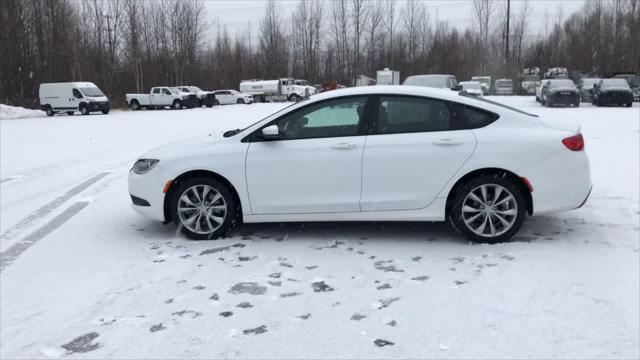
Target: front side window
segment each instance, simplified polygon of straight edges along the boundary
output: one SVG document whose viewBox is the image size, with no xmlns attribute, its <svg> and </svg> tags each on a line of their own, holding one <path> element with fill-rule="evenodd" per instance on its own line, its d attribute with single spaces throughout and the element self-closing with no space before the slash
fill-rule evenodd
<svg viewBox="0 0 640 360">
<path fill-rule="evenodd" d="M 285 140 L 319 138 L 353 136 L 358 135 L 360 127 L 364 120 L 364 112 L 367 100 L 367 97 L 351 97 L 327 101 L 317 104 L 311 105 L 287 115 L 270 124 L 277 125 L 281 136 L 280 139 Z"/>
<path fill-rule="evenodd" d="M 163 94 L 166 95 L 171 95 L 171 93 L 168 89 L 164 88 L 165 89 L 162 89 Z"/>
<path fill-rule="evenodd" d="M 72 89 L 73 96 L 78 99 L 83 98 L 83 97 L 79 90 L 74 88 L 75 89 Z"/>
<path fill-rule="evenodd" d="M 446 102 L 439 100 L 423 98 L 392 96 L 383 96 L 379 98 L 378 109 L 378 116 L 374 128 L 378 134 L 385 134 L 452 130 L 450 112 Z"/>
</svg>

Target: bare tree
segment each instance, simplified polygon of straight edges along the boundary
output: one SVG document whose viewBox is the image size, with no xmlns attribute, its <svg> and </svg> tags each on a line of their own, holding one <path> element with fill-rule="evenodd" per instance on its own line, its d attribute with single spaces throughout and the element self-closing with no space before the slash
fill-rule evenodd
<svg viewBox="0 0 640 360">
<path fill-rule="evenodd" d="M 494 0 L 473 0 L 473 11 L 475 24 L 478 30 L 481 41 L 481 71 L 484 75 L 487 70 L 487 58 L 489 46 L 489 34 L 491 22 L 491 19 L 495 9 L 495 4 Z"/>
<path fill-rule="evenodd" d="M 375 59 L 377 46 L 376 41 L 377 30 L 383 25 L 384 15 L 383 3 L 380 1 L 371 1 L 369 3 L 367 29 L 368 33 L 367 54 L 367 72 L 372 75 Z"/>
<path fill-rule="evenodd" d="M 283 22 L 278 4 L 276 0 L 268 0 L 265 9 L 265 15 L 260 25 L 260 49 L 262 60 L 262 72 L 265 77 L 273 77 L 275 78 L 287 75 L 288 63 L 288 54 L 283 27 Z"/>
</svg>

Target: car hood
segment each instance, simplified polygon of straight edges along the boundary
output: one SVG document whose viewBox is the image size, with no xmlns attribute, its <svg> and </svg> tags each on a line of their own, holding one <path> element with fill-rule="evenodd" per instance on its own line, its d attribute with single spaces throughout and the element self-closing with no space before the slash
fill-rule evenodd
<svg viewBox="0 0 640 360">
<path fill-rule="evenodd" d="M 223 139 L 223 132 L 215 132 L 208 135 L 191 138 L 189 138 L 160 146 L 149 151 L 140 156 L 141 159 L 156 159 L 160 160 L 173 157 L 180 156 L 186 153 L 195 152 L 212 147 Z"/>
<path fill-rule="evenodd" d="M 577 88 L 573 87 L 555 87 L 557 88 L 552 88 L 551 91 L 560 92 L 567 92 L 565 91 L 576 92 L 577 90 Z"/>
<path fill-rule="evenodd" d="M 626 87 L 602 87 L 602 91 L 623 91 L 627 92 L 631 91 L 631 89 Z"/>
</svg>

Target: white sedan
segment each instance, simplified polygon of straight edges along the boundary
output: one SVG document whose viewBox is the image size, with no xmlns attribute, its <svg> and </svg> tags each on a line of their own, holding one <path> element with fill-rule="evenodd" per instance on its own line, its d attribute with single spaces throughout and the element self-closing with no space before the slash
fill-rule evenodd
<svg viewBox="0 0 640 360">
<path fill-rule="evenodd" d="M 219 90 L 214 92 L 216 98 L 217 104 L 223 105 L 236 104 L 249 104 L 254 102 L 253 96 L 249 94 L 242 93 L 236 90 Z"/>
<path fill-rule="evenodd" d="M 241 222 L 333 221 L 448 221 L 471 241 L 498 242 L 508 240 L 519 230 L 526 216 L 580 208 L 591 191 L 590 169 L 579 128 L 563 123 L 556 123 L 485 99 L 460 96 L 452 91 L 410 86 L 376 86 L 352 88 L 326 92 L 290 106 L 246 128 L 227 131 L 221 138 L 205 137 L 164 146 L 142 155 L 132 168 L 129 177 L 129 190 L 135 210 L 147 217 L 166 222 L 172 221 L 191 239 L 208 239 L 222 237 Z"/>
</svg>

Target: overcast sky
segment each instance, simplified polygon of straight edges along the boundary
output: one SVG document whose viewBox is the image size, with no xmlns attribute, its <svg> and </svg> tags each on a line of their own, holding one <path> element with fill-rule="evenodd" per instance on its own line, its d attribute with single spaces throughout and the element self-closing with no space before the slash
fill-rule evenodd
<svg viewBox="0 0 640 360">
<path fill-rule="evenodd" d="M 215 33 L 218 23 L 226 27 L 231 36 L 237 32 L 245 32 L 250 23 L 254 34 L 256 33 L 264 13 L 265 0 L 205 0 L 205 5 L 208 20 L 212 26 L 211 33 Z M 441 21 L 448 21 L 451 25 L 462 29 L 472 24 L 472 0 L 424 0 L 432 23 L 437 18 Z M 545 12 L 548 12 L 550 26 L 557 18 L 556 13 L 561 6 L 564 20 L 584 4 L 584 0 L 529 0 L 529 4 L 533 8 L 530 17 L 530 25 L 535 32 L 543 33 L 545 28 Z M 285 19 L 289 19 L 289 15 L 298 2 L 297 0 L 280 0 L 279 5 Z M 522 2 L 521 0 L 511 0 L 512 14 L 516 14 Z M 497 6 L 506 6 L 506 0 L 497 0 Z M 398 0 L 398 7 L 402 8 L 405 0 Z M 331 0 L 326 0 L 326 11 L 328 11 Z M 325 26 L 329 20 L 325 15 Z"/>
</svg>

